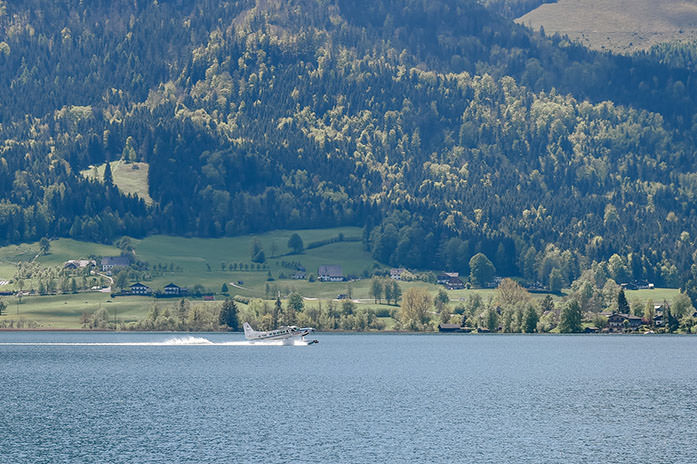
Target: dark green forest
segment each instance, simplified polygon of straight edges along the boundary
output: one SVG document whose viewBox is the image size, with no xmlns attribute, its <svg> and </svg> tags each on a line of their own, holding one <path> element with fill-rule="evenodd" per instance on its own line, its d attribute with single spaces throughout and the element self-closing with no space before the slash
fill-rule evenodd
<svg viewBox="0 0 697 464">
<path fill-rule="evenodd" d="M 272 229 L 364 225 L 366 245 L 382 263 L 420 268 L 447 268 L 468 273 L 469 259 L 480 251 L 492 260 L 499 275 L 515 275 L 549 284 L 550 274 L 568 284 L 596 260 L 617 280 L 648 279 L 659 285 L 680 285 L 697 277 L 695 238 L 697 234 L 696 76 L 690 49 L 660 48 L 632 57 L 591 51 L 564 38 L 526 29 L 509 19 L 539 5 L 542 1 L 404 0 L 130 1 L 26 0 L 0 3 L 0 238 L 2 244 L 59 236 L 107 242 L 124 235 L 159 233 L 217 237 Z M 81 177 L 79 170 L 120 158 L 148 162 L 151 207 L 111 185 Z"/>
</svg>

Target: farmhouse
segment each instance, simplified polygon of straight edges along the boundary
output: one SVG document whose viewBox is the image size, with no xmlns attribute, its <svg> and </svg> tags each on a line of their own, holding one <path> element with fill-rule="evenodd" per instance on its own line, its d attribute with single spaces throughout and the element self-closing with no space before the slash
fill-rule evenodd
<svg viewBox="0 0 697 464">
<path fill-rule="evenodd" d="M 186 293 L 186 290 L 179 286 L 173 283 L 170 283 L 164 287 L 164 294 L 169 296 L 173 296 L 182 295 Z"/>
<path fill-rule="evenodd" d="M 450 290 L 455 290 L 464 289 L 465 285 L 463 281 L 458 277 L 450 277 L 446 283 L 445 284 L 446 288 Z"/>
<path fill-rule="evenodd" d="M 665 300 L 663 304 L 654 304 L 654 314 L 653 323 L 655 327 L 663 327 L 665 324 L 665 311 L 670 309 L 668 304 Z"/>
<path fill-rule="evenodd" d="M 437 283 L 442 285 L 446 285 L 448 283 L 451 278 L 459 278 L 459 273 L 457 272 L 443 272 L 437 276 Z"/>
<path fill-rule="evenodd" d="M 302 270 L 298 269 L 292 276 L 291 278 L 295 280 L 305 280 L 307 277 L 306 271 L 303 269 Z"/>
<path fill-rule="evenodd" d="M 96 262 L 93 260 L 81 259 L 83 260 L 69 260 L 64 263 L 64 269 L 69 269 L 74 270 L 96 265 Z"/>
<path fill-rule="evenodd" d="M 339 282 L 345 280 L 342 270 L 341 266 L 337 265 L 320 265 L 318 271 L 318 280 L 325 282 Z"/>
<path fill-rule="evenodd" d="M 627 290 L 654 289 L 654 284 L 649 282 L 646 280 L 633 280 L 633 281 L 621 284 L 621 287 Z"/>
<path fill-rule="evenodd" d="M 130 290 L 131 294 L 136 295 L 150 295 L 152 292 L 151 288 L 145 285 L 138 282 L 130 286 Z"/>
<path fill-rule="evenodd" d="M 101 261 L 101 268 L 103 272 L 110 272 L 115 269 L 127 267 L 131 264 L 128 258 L 123 256 L 118 256 L 116 257 L 103 257 Z"/>
<path fill-rule="evenodd" d="M 626 314 L 616 313 L 612 313 L 608 318 L 608 327 L 609 331 L 614 332 L 621 332 L 625 330 L 625 329 L 634 330 L 638 329 L 642 325 L 642 320 L 640 317 Z"/>
<path fill-rule="evenodd" d="M 392 268 L 390 271 L 390 278 L 394 280 L 402 280 L 402 274 L 407 270 L 403 268 Z"/>
</svg>

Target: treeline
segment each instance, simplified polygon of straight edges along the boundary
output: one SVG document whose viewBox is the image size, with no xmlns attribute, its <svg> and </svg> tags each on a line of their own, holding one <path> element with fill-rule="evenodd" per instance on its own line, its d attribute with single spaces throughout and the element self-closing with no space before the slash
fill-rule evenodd
<svg viewBox="0 0 697 464">
<path fill-rule="evenodd" d="M 0 242 L 7 243 L 58 235 L 106 242 L 125 234 L 163 233 L 217 237 L 284 228 L 365 225 L 365 245 L 380 262 L 417 268 L 447 268 L 467 273 L 471 256 L 483 251 L 501 275 L 520 275 L 532 281 L 570 283 L 595 262 L 623 261 L 628 277 L 673 285 L 690 280 L 697 226 L 694 110 L 697 106 L 696 80 L 689 62 L 665 52 L 628 57 L 590 51 L 557 36 L 526 30 L 474 1 L 297 1 L 259 5 L 250 1 L 93 2 L 32 0 L 0 7 L 0 94 L 4 97 L 0 115 Z M 154 205 L 121 193 L 111 184 L 82 179 L 78 171 L 114 158 L 149 162 L 149 192 Z"/>
<path fill-rule="evenodd" d="M 515 19 L 535 9 L 541 5 L 547 3 L 556 3 L 558 0 L 482 0 L 481 3 L 491 10 L 509 19 Z"/>
<path fill-rule="evenodd" d="M 279 298 L 272 302 L 260 299 L 251 299 L 247 301 L 245 306 L 240 309 L 240 320 L 248 322 L 257 330 L 274 330 L 280 325 L 295 325 L 303 327 L 312 327 L 318 330 L 353 330 L 358 331 L 381 330 L 385 328 L 384 323 L 378 318 L 378 314 L 375 310 L 361 307 L 349 299 L 345 299 L 339 302 L 335 300 L 318 300 L 307 305 L 299 293 L 291 293 L 284 304 Z"/>
<path fill-rule="evenodd" d="M 177 331 L 216 331 L 239 330 L 241 326 L 238 317 L 238 309 L 233 300 L 227 299 L 221 303 L 211 304 L 191 302 L 187 299 L 181 299 L 175 304 L 164 305 L 159 303 L 153 303 L 146 316 L 140 320 L 132 321 L 126 321 L 118 319 L 118 314 L 109 312 L 106 308 L 101 308 L 96 311 L 83 313 L 81 320 L 82 328 L 89 329 L 132 330 Z"/>
<path fill-rule="evenodd" d="M 654 45 L 646 52 L 638 52 L 637 55 L 646 55 L 662 63 L 674 68 L 678 68 L 687 69 L 693 71 L 697 71 L 697 41 L 677 41 L 665 42 Z"/>
<path fill-rule="evenodd" d="M 686 295 L 680 293 L 671 301 L 627 301 L 623 289 L 605 274 L 603 270 L 596 267 L 586 271 L 572 284 L 570 294 L 564 299 L 556 302 L 550 295 L 535 300 L 528 292 L 512 279 L 503 279 L 493 296 L 485 299 L 478 293 L 472 293 L 463 301 L 453 303 L 443 289 L 434 297 L 423 287 L 412 287 L 405 291 L 399 309 L 392 314 L 396 320 L 395 329 L 411 331 L 434 331 L 442 324 L 454 324 L 465 331 L 493 333 L 583 333 L 588 327 L 593 333 L 608 328 L 617 331 L 615 327 L 608 327 L 610 314 L 619 314 L 641 318 L 640 325 L 624 328 L 619 331 L 651 330 L 658 333 L 697 333 L 697 319 L 695 309 Z M 657 311 L 661 311 L 660 323 L 655 321 Z"/>
</svg>

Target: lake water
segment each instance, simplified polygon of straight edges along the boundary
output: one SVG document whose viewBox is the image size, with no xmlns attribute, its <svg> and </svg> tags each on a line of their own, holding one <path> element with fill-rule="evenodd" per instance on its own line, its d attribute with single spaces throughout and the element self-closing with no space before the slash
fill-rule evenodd
<svg viewBox="0 0 697 464">
<path fill-rule="evenodd" d="M 538 336 L 317 334 L 320 343 L 312 346 L 245 346 L 241 334 L 67 333 L 0 332 L 0 463 L 211 463 L 244 462 L 274 463 L 491 462 L 628 463 L 697 462 L 697 336 Z"/>
</svg>

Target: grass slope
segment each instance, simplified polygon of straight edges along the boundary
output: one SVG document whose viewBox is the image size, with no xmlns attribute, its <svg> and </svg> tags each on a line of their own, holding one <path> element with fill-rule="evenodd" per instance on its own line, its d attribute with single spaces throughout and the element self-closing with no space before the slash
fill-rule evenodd
<svg viewBox="0 0 697 464">
<path fill-rule="evenodd" d="M 363 248 L 360 241 L 339 242 L 308 250 L 299 255 L 284 255 L 290 251 L 287 247 L 288 240 L 295 231 L 281 230 L 254 236 L 250 235 L 230 238 L 208 239 L 175 237 L 158 235 L 132 241 L 137 257 L 151 264 L 173 264 L 181 268 L 181 272 L 168 273 L 164 276 L 155 278 L 147 284 L 159 289 L 171 281 L 189 287 L 199 284 L 213 291 L 219 291 L 223 283 L 242 281 L 244 289 L 229 288 L 231 292 L 249 296 L 264 296 L 268 275 L 266 271 L 228 271 L 229 265 L 235 263 L 252 264 L 250 260 L 250 249 L 255 238 L 260 241 L 267 257 L 266 264 L 275 280 L 282 273 L 290 277 L 294 272 L 293 267 L 284 267 L 283 262 L 298 262 L 307 269 L 308 274 L 317 272 L 317 268 L 323 264 L 337 264 L 342 266 L 344 274 L 362 275 L 380 266 Z M 280 282 L 268 282 L 295 288 L 302 293 L 328 297 L 339 287 L 346 289 L 346 283 L 338 284 L 310 283 L 306 281 L 285 280 Z M 341 234 L 348 238 L 359 238 L 362 232 L 360 228 L 347 227 L 334 229 L 297 231 L 306 245 L 312 242 L 331 238 Z M 272 248 L 277 254 L 286 256 L 271 257 Z M 222 270 L 221 264 L 225 264 L 226 269 Z"/>
<path fill-rule="evenodd" d="M 110 162 L 114 183 L 122 193 L 126 193 L 135 194 L 144 200 L 148 205 L 152 204 L 152 199 L 149 195 L 148 180 L 148 176 L 149 164 L 142 162 L 138 162 L 126 163 L 121 160 Z M 84 177 L 94 179 L 103 180 L 105 164 L 95 166 L 81 172 Z"/>
<path fill-rule="evenodd" d="M 656 43 L 677 40 L 690 40 L 697 39 L 697 3 L 680 0 L 608 0 L 604 1 L 592 0 L 560 0 L 556 3 L 544 4 L 516 20 L 536 30 L 542 25 L 548 34 L 557 32 L 568 36 L 591 48 L 602 50 L 607 49 L 622 53 L 630 53 L 637 50 L 649 48 Z"/>
<path fill-rule="evenodd" d="M 310 282 L 306 280 L 278 279 L 281 274 L 292 275 L 293 269 L 283 265 L 283 262 L 298 262 L 307 269 L 308 274 L 317 272 L 318 265 L 337 264 L 342 266 L 344 273 L 359 276 L 368 275 L 381 266 L 364 250 L 361 241 L 341 241 L 306 250 L 302 254 L 288 255 L 288 239 L 295 232 L 301 236 L 306 246 L 312 242 L 334 238 L 341 234 L 348 239 L 361 237 L 361 228 L 345 227 L 341 228 L 296 231 L 282 230 L 253 236 L 211 239 L 175 237 L 158 235 L 132 241 L 138 259 L 149 262 L 151 269 L 157 264 L 168 265 L 173 264 L 176 271 L 166 273 L 144 282 L 155 289 L 160 289 L 170 282 L 190 288 L 198 284 L 219 295 L 223 282 L 228 284 L 230 294 L 262 299 L 267 296 L 266 285 L 275 286 L 285 291 L 296 291 L 307 298 L 306 306 L 317 305 L 317 299 L 326 300 L 336 298 L 339 294 L 351 292 L 354 299 L 358 299 L 362 307 L 393 311 L 394 306 L 376 304 L 370 297 L 370 279 L 362 279 L 351 282 Z M 81 293 L 64 295 L 24 297 L 19 305 L 16 297 L 2 297 L 8 305 L 6 313 L 1 319 L 22 319 L 35 321 L 43 327 L 60 328 L 80 328 L 82 313 L 91 313 L 103 308 L 120 321 L 133 321 L 143 318 L 155 303 L 162 307 L 176 304 L 176 300 L 156 300 L 144 297 L 123 297 L 113 298 L 107 293 Z M 36 257 L 40 251 L 37 243 L 0 247 L 0 281 L 13 279 L 17 261 L 36 261 L 45 266 L 61 266 L 66 260 L 99 256 L 119 255 L 119 250 L 112 246 L 66 239 L 52 240 L 49 255 Z M 268 258 L 266 263 L 274 280 L 267 281 L 268 271 L 248 271 L 228 270 L 231 263 L 250 263 L 250 246 L 255 239 L 259 239 L 268 257 L 273 249 L 280 256 Z M 626 291 L 629 302 L 652 300 L 657 303 L 671 301 L 678 292 L 675 288 L 650 290 Z M 495 296 L 495 290 L 489 289 L 447 291 L 453 307 L 466 300 L 471 294 L 479 294 L 485 302 Z M 434 295 L 443 287 L 422 282 L 401 282 L 402 292 L 413 286 L 425 287 Z M 391 318 L 384 318 L 388 330 L 395 323 Z M 25 288 L 36 288 L 37 282 L 25 282 Z M 14 289 L 13 283 L 0 287 L 0 291 Z M 242 280 L 241 289 L 232 286 Z M 545 295 L 534 294 L 533 298 L 541 298 Z M 225 271 L 220 267 L 225 262 Z"/>
</svg>

